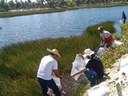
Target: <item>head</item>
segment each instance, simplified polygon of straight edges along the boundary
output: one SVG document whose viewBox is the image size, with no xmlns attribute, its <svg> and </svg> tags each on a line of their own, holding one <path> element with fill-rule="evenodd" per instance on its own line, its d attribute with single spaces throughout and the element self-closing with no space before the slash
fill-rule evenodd
<svg viewBox="0 0 128 96">
<path fill-rule="evenodd" d="M 85 49 L 84 51 L 84 55 L 82 55 L 86 58 L 90 59 L 90 56 L 93 54 L 95 54 L 95 52 L 89 49 Z"/>
<path fill-rule="evenodd" d="M 91 59 L 96 56 L 95 53 L 93 54 L 85 56 L 89 59 Z"/>
<path fill-rule="evenodd" d="M 97 30 L 98 30 L 98 32 L 102 33 L 103 31 L 103 27 L 101 26 L 99 26 Z"/>
<path fill-rule="evenodd" d="M 48 48 L 47 47 L 47 51 L 52 55 L 54 59 L 57 59 L 61 57 L 57 49 L 52 49 L 52 50 Z"/>
</svg>

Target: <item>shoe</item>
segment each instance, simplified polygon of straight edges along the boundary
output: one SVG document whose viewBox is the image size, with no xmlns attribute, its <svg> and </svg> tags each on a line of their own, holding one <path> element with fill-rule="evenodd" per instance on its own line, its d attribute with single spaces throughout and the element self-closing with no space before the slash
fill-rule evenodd
<svg viewBox="0 0 128 96">
<path fill-rule="evenodd" d="M 97 79 L 95 83 L 90 83 L 91 88 L 92 87 L 96 85 L 97 85 Z"/>
<path fill-rule="evenodd" d="M 98 80 L 98 84 L 105 81 L 107 78 L 106 77 L 102 77 L 104 78 L 101 78 Z"/>
<path fill-rule="evenodd" d="M 66 92 L 63 90 L 61 90 L 61 96 L 66 96 Z"/>
</svg>

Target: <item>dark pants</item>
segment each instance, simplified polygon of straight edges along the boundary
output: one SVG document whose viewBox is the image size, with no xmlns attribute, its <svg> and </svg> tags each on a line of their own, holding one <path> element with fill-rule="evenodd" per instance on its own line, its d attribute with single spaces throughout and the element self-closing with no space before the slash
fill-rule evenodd
<svg viewBox="0 0 128 96">
<path fill-rule="evenodd" d="M 59 89 L 56 85 L 54 80 L 53 79 L 49 80 L 44 80 L 40 78 L 38 78 L 38 81 L 40 85 L 42 90 L 42 94 L 45 96 L 48 96 L 47 91 L 48 91 L 48 87 L 52 89 L 54 94 L 57 96 L 61 96 Z"/>
<path fill-rule="evenodd" d="M 87 70 L 86 72 L 84 72 L 86 76 L 91 83 L 91 86 L 95 85 L 96 84 L 97 84 L 98 77 L 96 72 L 92 69 Z"/>
<path fill-rule="evenodd" d="M 123 19 L 123 23 L 126 23 L 126 19 Z"/>
</svg>

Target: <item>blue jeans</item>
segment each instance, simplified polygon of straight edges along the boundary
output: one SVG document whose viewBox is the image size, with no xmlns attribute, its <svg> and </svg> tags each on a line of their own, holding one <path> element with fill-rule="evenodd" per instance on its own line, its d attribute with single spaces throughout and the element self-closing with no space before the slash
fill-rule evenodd
<svg viewBox="0 0 128 96">
<path fill-rule="evenodd" d="M 96 83 L 97 85 L 98 76 L 96 72 L 92 69 L 90 67 L 90 69 L 84 72 L 84 73 L 88 79 L 91 83 L 91 86 L 95 85 Z"/>
<path fill-rule="evenodd" d="M 56 85 L 53 79 L 49 80 L 44 80 L 40 78 L 38 78 L 38 81 L 41 87 L 43 96 L 49 96 L 47 95 L 48 87 L 52 89 L 54 94 L 57 96 L 61 96 L 61 94 L 58 87 Z"/>
</svg>

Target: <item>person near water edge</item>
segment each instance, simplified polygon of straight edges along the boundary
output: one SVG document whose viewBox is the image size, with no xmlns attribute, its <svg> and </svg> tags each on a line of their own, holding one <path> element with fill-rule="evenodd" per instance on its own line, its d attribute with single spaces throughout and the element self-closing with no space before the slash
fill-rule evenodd
<svg viewBox="0 0 128 96">
<path fill-rule="evenodd" d="M 122 18 L 121 18 L 124 24 L 125 22 L 126 24 L 126 18 L 127 20 L 126 15 L 124 11 L 122 11 Z"/>
<path fill-rule="evenodd" d="M 114 41 L 114 37 L 113 37 L 112 33 L 111 33 L 108 31 L 104 30 L 103 26 L 99 26 L 98 29 L 97 29 L 100 35 L 101 40 L 100 45 L 100 47 L 107 47 L 107 48 L 111 46 L 112 45 Z"/>
</svg>

